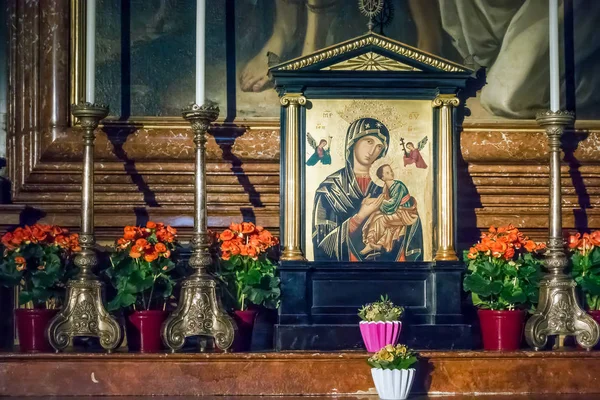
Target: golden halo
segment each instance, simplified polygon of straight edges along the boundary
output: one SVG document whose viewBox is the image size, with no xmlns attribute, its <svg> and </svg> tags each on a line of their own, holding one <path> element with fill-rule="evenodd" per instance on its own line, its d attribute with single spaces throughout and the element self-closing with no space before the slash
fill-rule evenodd
<svg viewBox="0 0 600 400">
<path fill-rule="evenodd" d="M 396 108 L 379 100 L 354 100 L 350 103 L 345 105 L 343 109 L 336 113 L 349 124 L 361 118 L 372 118 L 376 119 L 385 125 L 390 133 L 391 132 L 396 129 L 404 127 L 406 123 L 403 117 Z"/>
<path fill-rule="evenodd" d="M 394 158 L 387 156 L 376 160 L 371 166 L 369 170 L 369 174 L 371 179 L 373 183 L 380 187 L 384 187 L 384 181 L 377 177 L 376 173 L 380 166 L 387 164 L 389 164 L 394 172 L 394 174 L 397 174 Z"/>
</svg>

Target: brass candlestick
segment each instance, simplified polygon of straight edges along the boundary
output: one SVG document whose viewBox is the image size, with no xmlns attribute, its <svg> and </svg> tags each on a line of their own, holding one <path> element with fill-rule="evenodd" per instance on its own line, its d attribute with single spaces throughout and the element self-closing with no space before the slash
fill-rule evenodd
<svg viewBox="0 0 600 400">
<path fill-rule="evenodd" d="M 206 133 L 211 123 L 217 119 L 220 110 L 215 104 L 207 104 L 200 106 L 194 104 L 182 111 L 183 118 L 190 122 L 194 133 L 195 153 L 196 157 L 195 172 L 194 235 L 191 242 L 192 255 L 188 263 L 194 271 L 192 275 L 185 279 L 182 285 L 178 306 L 171 314 L 162 326 L 162 335 L 164 343 L 173 351 L 181 349 L 187 337 L 199 335 L 213 337 L 217 347 L 223 350 L 227 350 L 233 342 L 235 330 L 233 320 L 224 312 L 217 295 L 217 281 L 206 271 L 212 264 L 210 249 L 211 240 L 207 232 L 206 199 L 206 176 L 205 155 Z"/>
<path fill-rule="evenodd" d="M 94 149 L 95 131 L 100 121 L 107 116 L 109 110 L 106 106 L 88 103 L 72 105 L 72 114 L 82 122 L 84 144 L 82 186 L 81 232 L 79 238 L 81 249 L 76 255 L 74 261 L 79 270 L 77 276 L 68 282 L 65 303 L 60 311 L 51 321 L 47 329 L 48 336 L 50 343 L 56 351 L 62 350 L 68 346 L 72 338 L 78 336 L 98 337 L 103 348 L 110 352 L 118 346 L 122 339 L 122 331 L 120 326 L 114 318 L 108 314 L 103 304 L 103 285 L 93 273 L 93 268 L 99 263 L 95 252 L 93 196 L 94 192 Z"/>
<path fill-rule="evenodd" d="M 565 253 L 565 244 L 562 234 L 560 148 L 560 140 L 565 128 L 573 123 L 574 119 L 573 113 L 564 111 L 548 111 L 537 115 L 537 121 L 546 131 L 549 141 L 550 165 L 550 198 L 549 221 L 549 236 L 545 258 L 545 266 L 548 272 L 542 280 L 540 284 L 539 304 L 535 313 L 528 321 L 525 328 L 525 334 L 528 344 L 536 350 L 544 348 L 547 342 L 548 336 L 556 335 L 561 336 L 575 336 L 578 344 L 589 350 L 597 344 L 600 333 L 598 325 L 578 304 L 575 292 L 576 282 L 563 272 L 568 263 Z"/>
</svg>

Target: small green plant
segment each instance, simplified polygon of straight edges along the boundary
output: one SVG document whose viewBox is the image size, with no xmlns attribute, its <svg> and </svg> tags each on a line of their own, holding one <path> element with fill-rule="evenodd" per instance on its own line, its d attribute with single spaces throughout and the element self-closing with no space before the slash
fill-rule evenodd
<svg viewBox="0 0 600 400">
<path fill-rule="evenodd" d="M 590 234 L 586 233 L 582 236 L 578 233 L 569 237 L 569 247 L 571 254 L 571 262 L 572 266 L 571 273 L 572 277 L 581 288 L 584 295 L 588 309 L 594 311 L 600 309 L 600 231 L 595 231 Z"/>
<path fill-rule="evenodd" d="M 227 296 L 226 301 L 234 309 L 243 311 L 247 309 L 250 304 L 272 309 L 279 308 L 280 294 L 279 279 L 276 266 L 270 254 L 278 243 L 277 239 L 267 230 L 248 222 L 244 222 L 240 224 L 234 223 L 217 237 L 220 250 L 220 274 L 225 286 Z"/>
<path fill-rule="evenodd" d="M 124 227 L 124 236 L 118 239 L 110 256 L 110 265 L 104 272 L 116 290 L 116 295 L 108 304 L 108 310 L 113 311 L 123 308 L 131 307 L 135 310 L 165 309 L 168 298 L 172 295 L 178 274 L 175 269 L 176 264 L 172 261 L 173 253 L 176 248 L 176 230 L 172 227 L 150 221 L 145 228 L 130 226 Z"/>
<path fill-rule="evenodd" d="M 512 225 L 497 228 L 490 227 L 489 232 L 482 234 L 481 241 L 476 244 L 468 251 L 464 251 L 464 259 L 468 270 L 463 281 L 464 290 L 471 293 L 473 304 L 481 309 L 500 310 L 513 310 L 518 309 L 531 310 L 537 304 L 542 261 L 539 252 L 545 248 L 544 243 L 536 243 L 525 236 L 516 228 Z"/>
<path fill-rule="evenodd" d="M 395 346 L 388 344 L 370 357 L 366 362 L 373 368 L 396 370 L 408 369 L 417 362 L 417 356 L 404 345 L 399 344 Z"/>
<path fill-rule="evenodd" d="M 379 301 L 378 301 L 364 305 L 358 312 L 359 317 L 364 321 L 374 322 L 383 321 L 398 321 L 404 312 L 404 308 L 400 306 L 395 306 L 389 299 L 387 295 L 382 295 Z"/>
<path fill-rule="evenodd" d="M 69 234 L 68 230 L 57 226 L 37 224 L 31 226 L 20 227 L 11 232 L 6 233 L 2 238 L 3 252 L 3 257 L 0 263 L 0 284 L 7 287 L 19 287 L 19 305 L 31 303 L 32 308 L 57 308 L 64 296 L 66 282 L 77 273 L 77 268 L 72 265 L 72 254 L 80 250 L 78 236 L 77 234 Z"/>
</svg>

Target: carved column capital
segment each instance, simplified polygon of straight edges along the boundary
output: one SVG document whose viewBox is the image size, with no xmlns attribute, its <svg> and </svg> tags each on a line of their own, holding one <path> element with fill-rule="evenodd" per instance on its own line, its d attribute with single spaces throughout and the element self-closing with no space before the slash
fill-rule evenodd
<svg viewBox="0 0 600 400">
<path fill-rule="evenodd" d="M 445 106 L 450 107 L 456 107 L 460 105 L 460 100 L 453 94 L 439 94 L 432 102 L 432 107 L 436 108 Z"/>
<path fill-rule="evenodd" d="M 291 105 L 292 106 L 299 106 L 297 105 L 303 106 L 306 104 L 307 100 L 303 95 L 302 93 L 288 93 L 280 98 L 280 102 L 282 106 L 286 107 Z"/>
</svg>

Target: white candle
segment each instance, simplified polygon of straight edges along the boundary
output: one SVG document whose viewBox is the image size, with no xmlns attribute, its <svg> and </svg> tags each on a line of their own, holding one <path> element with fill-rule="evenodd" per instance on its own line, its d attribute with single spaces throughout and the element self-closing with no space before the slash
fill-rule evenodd
<svg viewBox="0 0 600 400">
<path fill-rule="evenodd" d="M 549 0 L 549 44 L 550 66 L 550 108 L 554 113 L 560 109 L 560 75 L 559 52 L 559 33 L 558 10 L 558 0 Z"/>
<path fill-rule="evenodd" d="M 196 98 L 195 103 L 200 106 L 204 104 L 205 94 L 204 80 L 205 76 L 205 0 L 197 0 L 196 38 Z"/>
<path fill-rule="evenodd" d="M 87 0 L 86 5 L 86 51 L 85 74 L 85 80 L 86 84 L 85 93 L 85 101 L 91 103 L 95 103 L 95 42 L 96 20 L 96 0 Z"/>
</svg>

